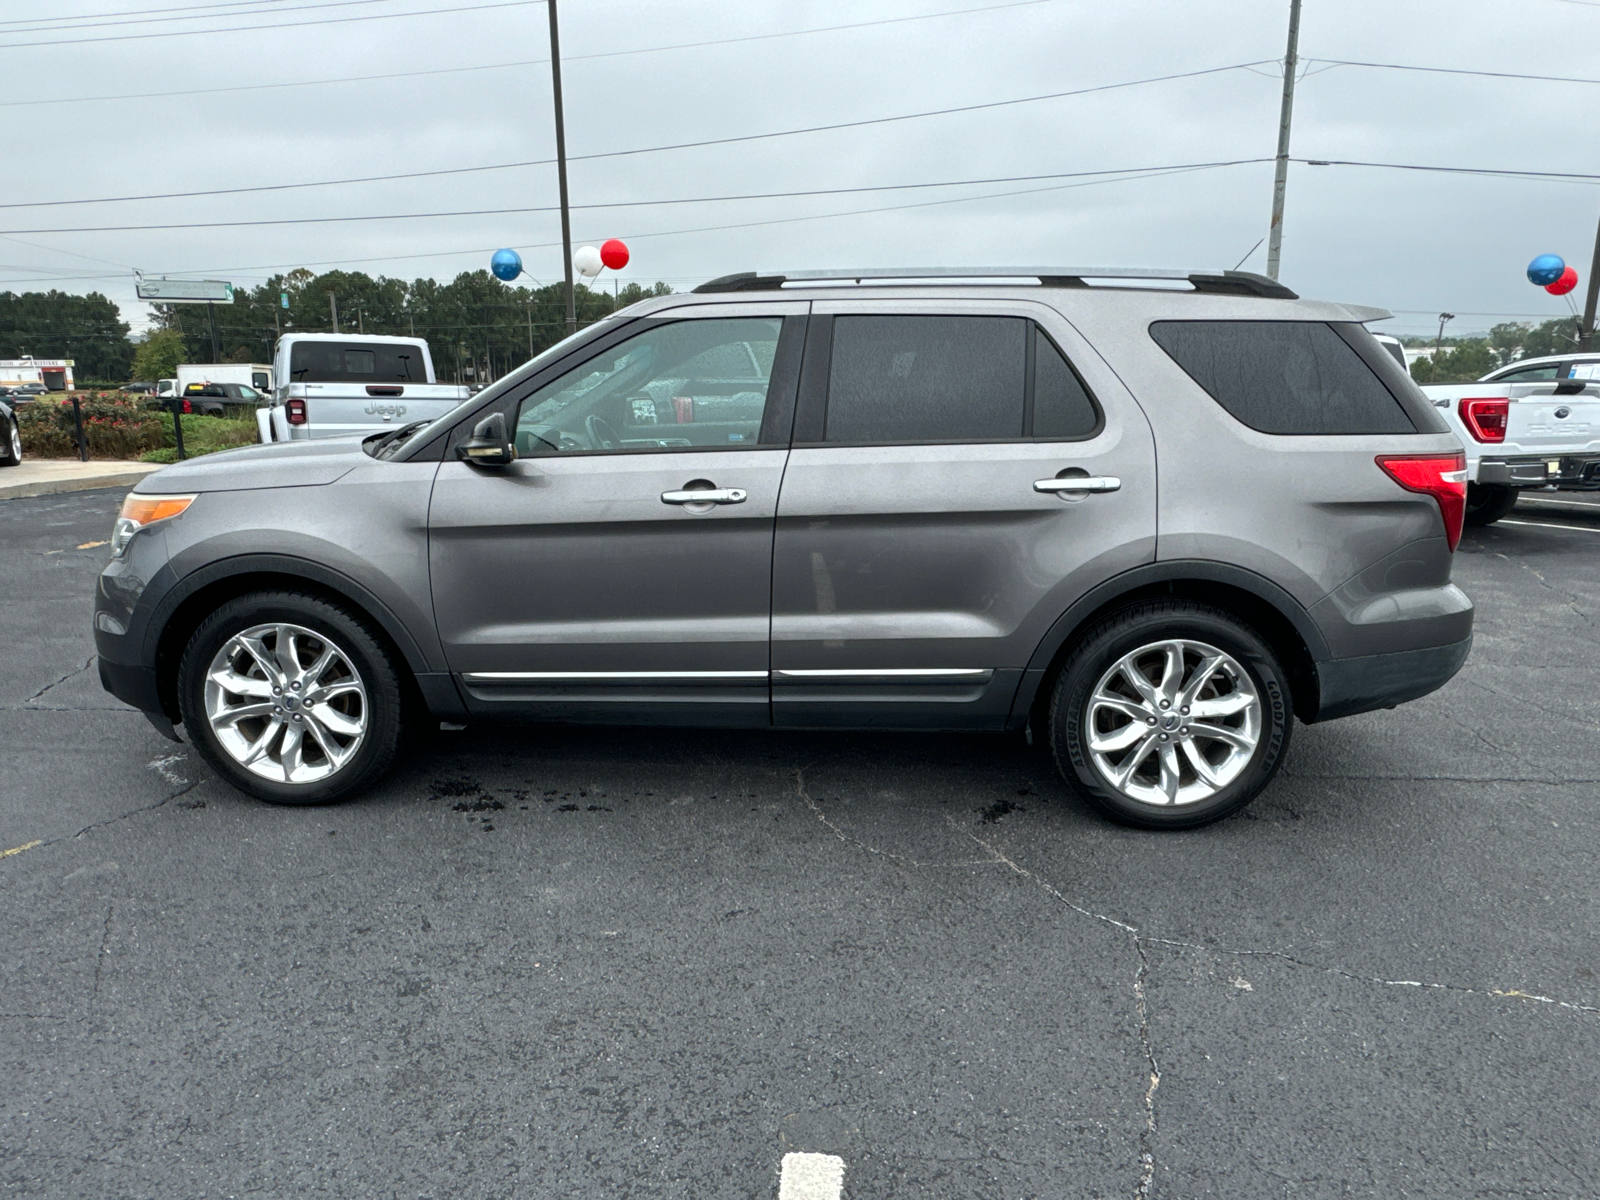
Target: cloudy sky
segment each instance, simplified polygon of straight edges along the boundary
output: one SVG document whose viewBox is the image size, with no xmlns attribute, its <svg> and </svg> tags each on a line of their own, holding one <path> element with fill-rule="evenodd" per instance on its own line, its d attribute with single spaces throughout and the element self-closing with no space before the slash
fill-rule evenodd
<svg viewBox="0 0 1600 1200">
<path fill-rule="evenodd" d="M 1129 177 L 1126 172 L 1272 158 L 1289 0 L 560 0 L 574 238 L 625 237 L 635 254 L 621 281 L 667 281 L 680 290 L 726 271 L 789 266 L 1075 264 L 1263 269 L 1273 166 L 1265 160 Z M 0 289 L 102 290 L 141 328 L 131 271 L 255 283 L 292 266 L 444 279 L 484 265 L 495 246 L 516 246 L 539 281 L 561 276 L 553 147 L 547 16 L 542 2 L 460 0 L 0 0 L 7 162 L 0 194 Z M 1293 149 L 1295 157 L 1451 167 L 1600 173 L 1592 122 L 1600 81 L 1600 0 L 1305 0 Z M 1557 251 L 1587 276 L 1600 204 L 1596 183 L 1297 164 L 1290 171 L 1282 279 L 1301 294 L 1391 307 L 1395 333 L 1431 332 L 1441 308 L 1460 314 L 1452 333 L 1568 314 L 1569 304 L 1526 283 L 1522 271 L 1534 253 Z M 428 177 L 185 198 L 39 204 L 422 173 Z M 1330 65 L 1331 60 L 1597 80 L 1589 83 Z M 386 218 L 182 229 L 103 228 L 336 218 Z M 851 128 L 755 137 L 856 121 Z M 881 120 L 979 104 L 974 111 Z M 495 215 L 399 216 L 522 209 Z"/>
</svg>

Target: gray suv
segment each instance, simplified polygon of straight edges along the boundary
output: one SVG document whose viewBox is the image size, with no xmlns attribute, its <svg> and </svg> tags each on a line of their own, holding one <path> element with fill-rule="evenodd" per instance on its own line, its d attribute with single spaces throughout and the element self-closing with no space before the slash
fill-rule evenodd
<svg viewBox="0 0 1600 1200">
<path fill-rule="evenodd" d="M 1364 324 L 1382 310 L 1306 301 L 1259 275 L 1037 269 L 739 274 L 628 308 L 562 342 L 437 421 L 372 437 L 249 448 L 170 467 L 141 481 L 119 517 L 94 616 L 102 682 L 171 737 L 177 722 L 218 773 L 243 791 L 279 803 L 325 802 L 368 786 L 390 765 L 406 722 L 566 722 L 753 727 L 1024 731 L 1047 738 L 1066 784 L 1111 819 L 1154 829 L 1197 826 L 1236 811 L 1267 785 L 1285 757 L 1294 716 L 1309 723 L 1394 705 L 1436 690 L 1460 668 L 1471 646 L 1472 603 L 1449 579 L 1465 501 L 1462 447 Z"/>
</svg>

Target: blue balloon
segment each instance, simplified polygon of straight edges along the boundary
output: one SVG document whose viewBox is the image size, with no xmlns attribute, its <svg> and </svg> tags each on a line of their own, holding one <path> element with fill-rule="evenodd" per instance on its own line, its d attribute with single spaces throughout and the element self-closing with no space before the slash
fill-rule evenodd
<svg viewBox="0 0 1600 1200">
<path fill-rule="evenodd" d="M 514 281 L 523 271 L 523 263 L 519 254 L 511 249 L 502 249 L 495 252 L 491 260 L 491 271 L 500 280 L 508 282 Z M 1564 263 L 1552 278 L 1559 277 Z"/>
<path fill-rule="evenodd" d="M 1527 275 L 1530 282 L 1539 286 L 1546 286 L 1560 279 L 1566 268 L 1564 260 L 1557 254 L 1541 254 L 1533 259 L 1528 266 Z"/>
</svg>

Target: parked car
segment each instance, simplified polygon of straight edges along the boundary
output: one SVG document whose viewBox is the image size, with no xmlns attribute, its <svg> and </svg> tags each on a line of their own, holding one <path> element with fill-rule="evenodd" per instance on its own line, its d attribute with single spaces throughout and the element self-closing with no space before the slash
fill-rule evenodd
<svg viewBox="0 0 1600 1200">
<path fill-rule="evenodd" d="M 134 395 L 148 395 L 153 393 L 155 385 L 149 382 L 133 381 L 122 385 L 119 390 L 125 394 Z"/>
<path fill-rule="evenodd" d="M 0 398 L 0 467 L 15 466 L 21 463 L 23 455 L 19 424 L 14 410 L 9 401 L 9 397 Z"/>
<path fill-rule="evenodd" d="M 268 401 L 268 397 L 249 385 L 234 383 L 193 383 L 185 388 L 182 399 L 183 412 L 219 416 L 225 415 L 227 405 L 255 405 Z"/>
<path fill-rule="evenodd" d="M 50 391 L 42 382 L 26 382 L 12 389 L 7 401 L 13 408 L 33 403 L 38 397 L 50 395 Z"/>
<path fill-rule="evenodd" d="M 137 484 L 118 519 L 93 618 L 103 684 L 171 737 L 176 723 L 224 780 L 267 801 L 317 803 L 365 789 L 389 766 L 406 720 L 638 723 L 805 728 L 1028 731 L 1047 740 L 1065 783 L 1111 819 L 1156 829 L 1198 826 L 1238 810 L 1266 786 L 1282 763 L 1294 725 L 1390 707 L 1440 688 L 1468 657 L 1474 607 L 1449 578 L 1465 500 L 1462 444 L 1364 325 L 1384 311 L 1307 300 L 1255 274 L 1130 272 L 1090 287 L 1080 271 L 1036 269 L 1011 273 L 933 270 L 724 276 L 686 294 L 644 300 L 569 338 L 442 417 L 366 438 L 246 448 L 166 468 Z"/>
</svg>

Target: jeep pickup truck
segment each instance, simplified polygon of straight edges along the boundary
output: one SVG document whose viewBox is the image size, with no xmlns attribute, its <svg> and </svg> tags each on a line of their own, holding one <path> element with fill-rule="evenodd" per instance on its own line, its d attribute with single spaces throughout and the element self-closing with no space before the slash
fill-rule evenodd
<svg viewBox="0 0 1600 1200">
<path fill-rule="evenodd" d="M 469 397 L 468 387 L 437 383 L 427 341 L 418 338 L 337 334 L 288 334 L 278 340 L 274 361 L 275 392 L 256 410 L 261 442 L 282 442 L 348 435 L 368 435 L 438 418 Z"/>
</svg>

